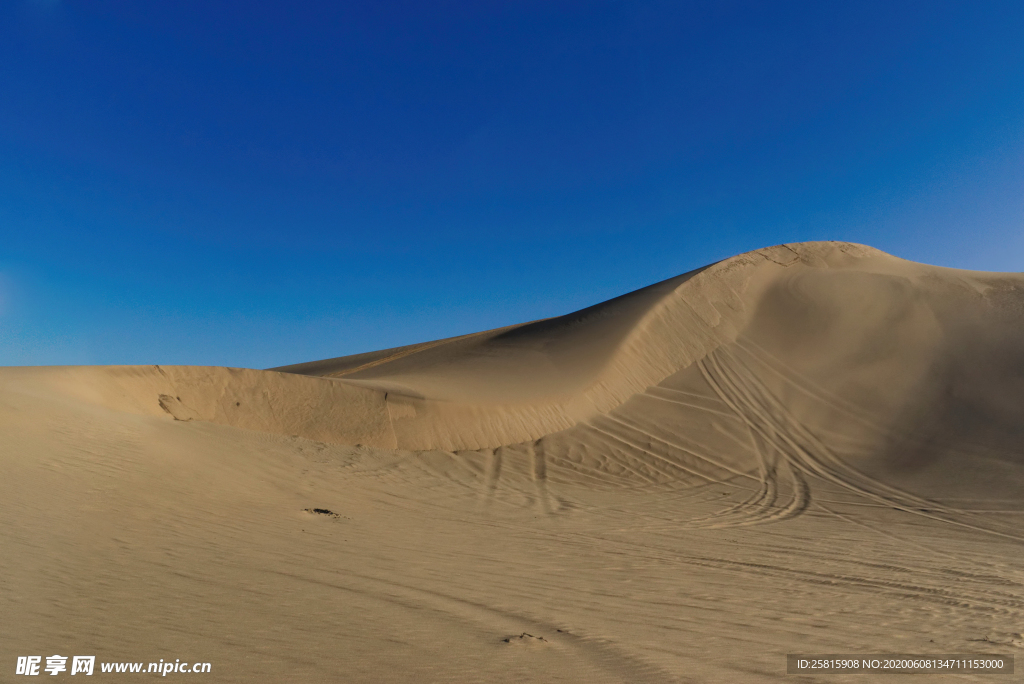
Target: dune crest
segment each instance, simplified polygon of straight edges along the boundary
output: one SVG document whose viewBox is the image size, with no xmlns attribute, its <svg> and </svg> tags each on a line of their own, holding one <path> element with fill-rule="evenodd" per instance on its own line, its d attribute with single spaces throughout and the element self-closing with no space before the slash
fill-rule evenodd
<svg viewBox="0 0 1024 684">
<path fill-rule="evenodd" d="M 824 242 L 782 245 L 746 253 L 565 316 L 422 344 L 259 371 L 240 369 L 158 366 L 33 370 L 64 391 L 118 410 L 222 424 L 331 442 L 417 450 L 489 449 L 532 441 L 597 419 L 723 347 L 745 341 L 771 350 L 776 361 L 809 371 L 841 396 L 884 414 L 918 411 L 936 367 L 955 374 L 966 346 L 990 345 L 976 353 L 1015 357 L 1013 315 L 1023 281 L 1022 276 L 963 272 L 906 262 L 869 247 L 847 243 Z M 995 340 L 993 329 L 1009 328 L 1011 342 Z M 998 415 L 1014 414 L 1015 407 L 1000 406 Z"/>
<path fill-rule="evenodd" d="M 387 404 L 399 447 L 409 449 L 467 449 L 492 448 L 537 438 L 567 428 L 611 410 L 645 388 L 684 368 L 737 335 L 752 298 L 770 272 L 800 263 L 813 268 L 844 268 L 879 251 L 857 245 L 823 243 L 793 247 L 780 246 L 742 255 L 565 316 L 444 340 L 368 354 L 271 369 L 284 372 L 329 377 L 387 393 Z"/>
</svg>

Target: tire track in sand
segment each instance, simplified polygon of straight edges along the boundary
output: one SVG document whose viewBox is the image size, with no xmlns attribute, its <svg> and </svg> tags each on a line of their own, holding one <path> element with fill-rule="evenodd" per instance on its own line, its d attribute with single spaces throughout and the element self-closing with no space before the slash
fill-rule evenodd
<svg viewBox="0 0 1024 684">
<path fill-rule="evenodd" d="M 876 480 L 847 465 L 806 428 L 766 386 L 757 379 L 756 372 L 743 362 L 734 350 L 723 346 L 699 361 L 698 365 L 706 381 L 724 402 L 767 444 L 771 445 L 793 470 L 818 477 L 874 501 L 911 514 L 986 534 L 1022 541 L 1024 537 L 995 530 L 960 519 L 966 512 L 910 493 Z"/>
</svg>

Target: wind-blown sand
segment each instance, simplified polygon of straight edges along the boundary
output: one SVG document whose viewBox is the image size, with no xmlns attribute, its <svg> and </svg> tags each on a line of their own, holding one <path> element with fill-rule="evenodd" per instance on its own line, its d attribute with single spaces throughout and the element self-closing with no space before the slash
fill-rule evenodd
<svg viewBox="0 0 1024 684">
<path fill-rule="evenodd" d="M 786 675 L 786 653 L 1020 653 L 1024 636 L 1024 275 L 971 272 L 920 265 L 847 243 L 805 243 L 750 252 L 563 317 L 407 347 L 268 370 L 155 366 L 0 368 L 0 668 L 11 674 L 18 655 L 97 655 L 97 661 L 207 661 L 213 673 L 169 676 L 220 682 L 752 682 L 813 679 Z M 991 681 L 991 675 L 945 675 L 928 681 Z M 869 681 L 865 676 L 826 675 L 818 681 Z"/>
</svg>

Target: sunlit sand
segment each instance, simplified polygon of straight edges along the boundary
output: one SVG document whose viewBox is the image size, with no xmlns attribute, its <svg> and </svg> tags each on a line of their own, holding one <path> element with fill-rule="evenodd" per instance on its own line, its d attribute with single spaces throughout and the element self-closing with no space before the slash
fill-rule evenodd
<svg viewBox="0 0 1024 684">
<path fill-rule="evenodd" d="M 563 317 L 411 346 L 266 370 L 154 366 L 0 368 L 0 635 L 11 653 L 96 655 L 98 661 L 192 660 L 212 662 L 212 673 L 188 679 L 223 682 L 761 682 L 784 680 L 787 653 L 1015 653 L 1024 640 L 1024 275 L 968 272 L 907 262 L 868 247 L 843 243 L 804 243 L 746 253 Z M 985 675 L 949 675 L 948 681 L 990 681 Z"/>
</svg>

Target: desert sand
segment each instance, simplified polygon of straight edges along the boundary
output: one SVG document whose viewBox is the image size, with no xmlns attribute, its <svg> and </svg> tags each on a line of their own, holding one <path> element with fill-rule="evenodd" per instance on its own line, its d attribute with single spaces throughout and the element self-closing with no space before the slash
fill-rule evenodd
<svg viewBox="0 0 1024 684">
<path fill-rule="evenodd" d="M 156 366 L 0 368 L 0 668 L 13 674 L 17 655 L 96 655 L 98 661 L 210 661 L 211 674 L 170 674 L 171 679 L 225 682 L 648 682 L 905 681 L 906 675 L 786 676 L 786 653 L 1021 653 L 1024 624 L 1024 274 L 975 273 L 908 262 L 865 246 L 828 242 L 778 246 L 741 255 L 565 316 L 440 341 L 268 370 Z M 927 676 L 928 681 L 993 681 L 991 674 Z"/>
</svg>

